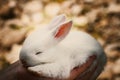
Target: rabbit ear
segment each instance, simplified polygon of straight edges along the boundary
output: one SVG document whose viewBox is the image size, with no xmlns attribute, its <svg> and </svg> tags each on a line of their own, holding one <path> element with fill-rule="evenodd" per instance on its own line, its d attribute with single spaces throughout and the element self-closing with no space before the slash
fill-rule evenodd
<svg viewBox="0 0 120 80">
<path fill-rule="evenodd" d="M 65 22 L 66 19 L 64 14 L 61 15 L 57 16 L 50 22 L 48 29 L 49 29 L 49 30 L 54 28 L 58 25 L 64 22 Z"/>
<path fill-rule="evenodd" d="M 61 40 L 66 37 L 66 36 L 69 32 L 72 26 L 72 21 L 68 21 L 68 22 L 63 23 L 60 25 L 55 29 L 53 31 L 54 38 Z"/>
</svg>

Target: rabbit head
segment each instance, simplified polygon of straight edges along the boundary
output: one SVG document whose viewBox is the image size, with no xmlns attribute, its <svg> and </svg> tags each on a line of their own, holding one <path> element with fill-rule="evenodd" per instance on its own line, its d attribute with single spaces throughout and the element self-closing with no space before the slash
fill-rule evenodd
<svg viewBox="0 0 120 80">
<path fill-rule="evenodd" d="M 66 21 L 65 15 L 60 15 L 56 17 L 50 22 L 50 24 L 49 25 L 42 29 L 34 31 L 35 32 L 31 33 L 25 41 L 21 50 L 20 55 L 20 59 L 23 64 L 29 66 L 33 66 L 39 64 L 41 64 L 41 61 L 40 61 L 38 56 L 36 55 L 44 53 L 44 51 L 46 51 L 55 46 L 56 45 L 66 37 L 70 30 L 72 26 L 72 21 L 70 20 L 71 21 Z"/>
</svg>

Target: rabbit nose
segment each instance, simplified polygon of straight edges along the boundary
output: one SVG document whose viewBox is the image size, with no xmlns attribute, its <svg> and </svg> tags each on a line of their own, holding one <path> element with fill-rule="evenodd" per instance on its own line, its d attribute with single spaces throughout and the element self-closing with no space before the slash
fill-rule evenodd
<svg viewBox="0 0 120 80">
<path fill-rule="evenodd" d="M 20 60 L 23 66 L 28 67 L 29 67 L 29 66 L 26 61 L 27 60 L 22 59 Z"/>
</svg>

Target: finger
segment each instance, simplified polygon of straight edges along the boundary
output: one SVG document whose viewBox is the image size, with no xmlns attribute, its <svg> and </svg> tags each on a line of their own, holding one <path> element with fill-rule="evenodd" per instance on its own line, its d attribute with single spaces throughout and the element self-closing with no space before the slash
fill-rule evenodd
<svg viewBox="0 0 120 80">
<path fill-rule="evenodd" d="M 75 80 L 90 80 L 96 70 L 97 66 L 97 65 L 91 68 L 93 69 L 90 70 L 85 70 L 87 71 L 83 73 L 83 74 L 78 76 Z M 96 79 L 95 78 L 95 80 L 96 80 Z"/>
<path fill-rule="evenodd" d="M 95 61 L 96 57 L 95 55 L 91 56 L 90 56 L 88 60 L 85 62 L 87 63 L 85 63 L 79 67 L 74 68 L 71 72 L 69 79 L 66 80 L 73 80 L 79 76 L 82 76 L 84 72 L 86 72 L 91 66 L 94 61 Z M 81 78 L 81 80 L 82 80 L 82 79 Z"/>
</svg>

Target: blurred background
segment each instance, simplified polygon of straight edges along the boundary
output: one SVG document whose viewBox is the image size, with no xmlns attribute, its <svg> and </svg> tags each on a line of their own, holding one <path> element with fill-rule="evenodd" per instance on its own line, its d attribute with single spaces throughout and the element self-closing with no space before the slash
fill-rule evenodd
<svg viewBox="0 0 120 80">
<path fill-rule="evenodd" d="M 85 31 L 95 37 L 100 43 L 103 47 L 105 51 L 108 58 L 108 61 L 106 66 L 104 70 L 100 76 L 99 76 L 98 80 L 120 80 L 120 0 L 0 0 L 0 72 L 11 64 L 18 60 L 19 58 L 19 52 L 25 39 L 29 34 L 31 32 L 36 28 L 39 27 L 43 27 L 47 25 L 51 19 L 57 15 L 62 14 L 66 14 L 68 18 L 73 20 L 73 29 Z"/>
</svg>

